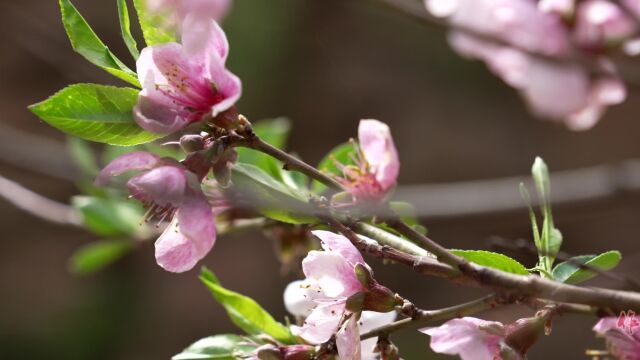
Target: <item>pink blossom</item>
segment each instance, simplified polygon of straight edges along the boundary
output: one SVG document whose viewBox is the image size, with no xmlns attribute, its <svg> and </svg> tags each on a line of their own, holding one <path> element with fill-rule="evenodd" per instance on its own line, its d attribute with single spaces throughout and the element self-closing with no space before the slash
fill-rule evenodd
<svg viewBox="0 0 640 360">
<path fill-rule="evenodd" d="M 541 118 L 564 121 L 569 128 L 578 130 L 591 128 L 603 114 L 608 106 L 621 103 L 627 97 L 623 82 L 615 75 L 615 67 L 605 59 L 596 59 L 603 72 L 611 75 L 595 75 L 581 64 L 567 61 L 571 47 L 570 41 L 572 36 L 584 40 L 584 45 L 593 47 L 611 39 L 627 35 L 631 27 L 620 15 L 618 7 L 611 8 L 606 0 L 592 0 L 580 4 L 575 33 L 562 22 L 556 11 L 541 11 L 534 0 L 457 0 L 444 11 L 444 5 L 434 5 L 445 0 L 427 0 L 427 7 L 436 15 L 445 16 L 451 24 L 483 35 L 473 35 L 466 31 L 453 30 L 448 37 L 452 47 L 463 56 L 483 60 L 491 71 L 520 92 L 532 113 Z M 574 5 L 571 1 L 551 0 L 544 6 L 554 8 L 567 8 Z M 487 40 L 484 35 L 494 38 L 500 41 Z M 548 56 L 555 57 L 558 61 L 547 60 Z M 533 53 L 545 55 L 536 57 Z"/>
<path fill-rule="evenodd" d="M 505 341 L 507 334 L 506 328 L 502 323 L 483 320 L 471 317 L 465 317 L 463 318 L 450 320 L 439 327 L 423 329 L 419 330 L 431 337 L 431 347 L 434 352 L 451 355 L 459 355 L 462 360 L 522 360 L 521 356 L 517 355 L 513 349 L 506 345 Z"/>
<path fill-rule="evenodd" d="M 157 263 L 166 270 L 172 272 L 182 272 L 192 269 L 213 247 L 216 237 L 214 216 L 220 209 L 213 210 L 201 189 L 198 176 L 173 159 L 161 158 L 148 152 L 133 152 L 116 158 L 101 171 L 96 180 L 96 184 L 105 185 L 111 176 L 116 176 L 132 170 L 142 171 L 130 179 L 127 184 L 132 197 L 142 202 L 148 210 L 145 216 L 146 220 L 156 218 L 160 222 L 173 219 L 155 244 Z"/>
<path fill-rule="evenodd" d="M 315 230 L 311 233 L 321 240 L 324 251 L 311 251 L 303 261 L 302 265 L 306 280 L 290 284 L 285 291 L 284 297 L 285 305 L 292 314 L 306 319 L 301 327 L 296 326 L 292 327 L 292 332 L 311 344 L 321 344 L 327 341 L 335 334 L 338 352 L 341 359 L 352 360 L 362 358 L 359 324 L 363 311 L 347 306 L 349 302 L 354 296 L 367 294 L 370 290 L 363 285 L 356 274 L 356 266 L 363 267 L 370 271 L 360 253 L 347 238 L 328 231 Z M 390 318 L 388 314 L 381 314 L 385 320 Z M 378 324 L 374 315 L 372 323 Z"/>
<path fill-rule="evenodd" d="M 205 17 L 218 21 L 222 21 L 228 13 L 232 4 L 232 0 L 146 0 L 146 5 L 149 12 L 158 16 L 166 18 L 167 26 L 175 25 L 179 30 L 184 19 L 190 14 L 198 14 L 198 16 Z"/>
<path fill-rule="evenodd" d="M 599 336 L 603 336 L 606 340 L 607 346 L 610 352 L 616 359 L 623 360 L 640 360 L 640 331 L 636 328 L 625 328 L 624 324 L 619 324 L 617 317 L 606 317 L 608 318 L 603 318 L 595 325 L 593 329 Z"/>
<path fill-rule="evenodd" d="M 140 93 L 138 102 L 134 109 L 134 117 L 137 123 L 146 130 L 159 133 L 170 133 L 181 129 L 191 123 L 196 122 L 208 117 L 214 118 L 232 107 L 241 95 L 241 82 L 236 76 L 226 69 L 225 63 L 228 52 L 228 41 L 223 31 L 215 21 L 202 19 L 194 15 L 188 15 L 183 24 L 182 44 L 170 43 L 144 48 L 137 62 L 137 71 L 143 89 Z"/>
<path fill-rule="evenodd" d="M 609 44 L 622 41 L 632 35 L 637 29 L 636 23 L 615 3 L 605 0 L 589 0 L 580 3 L 577 12 L 575 22 L 574 35 L 578 43 L 584 48 L 598 50 L 605 48 Z"/>
<path fill-rule="evenodd" d="M 348 190 L 356 201 L 375 201 L 383 199 L 396 184 L 400 164 L 397 151 L 394 144 L 389 127 L 378 120 L 367 119 L 360 121 L 358 132 L 358 157 L 356 166 L 342 166 L 343 178 L 338 179 Z"/>
<path fill-rule="evenodd" d="M 575 0 L 540 0 L 538 3 L 538 7 L 541 11 L 555 13 L 564 16 L 569 17 L 574 12 L 575 8 Z"/>
</svg>

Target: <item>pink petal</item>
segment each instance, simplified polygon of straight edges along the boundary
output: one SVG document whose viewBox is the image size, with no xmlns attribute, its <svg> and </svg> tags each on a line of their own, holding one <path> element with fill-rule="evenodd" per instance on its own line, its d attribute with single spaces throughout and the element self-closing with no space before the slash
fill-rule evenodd
<svg viewBox="0 0 640 360">
<path fill-rule="evenodd" d="M 216 239 L 215 216 L 214 212 L 209 204 L 207 200 L 201 192 L 193 194 L 193 190 L 188 190 L 189 194 L 184 198 L 183 202 L 178 211 L 177 216 L 180 227 L 180 231 L 193 242 L 197 252 L 201 258 L 208 254 L 214 244 Z"/>
<path fill-rule="evenodd" d="M 292 332 L 294 335 L 302 337 L 303 339 L 311 344 L 321 344 L 327 341 L 337 332 L 340 321 L 344 312 L 345 302 L 341 300 L 341 302 L 322 304 L 315 308 L 305 321 L 302 327 L 294 326 L 292 328 Z"/>
<path fill-rule="evenodd" d="M 619 326 L 617 317 L 607 317 L 607 318 L 603 318 L 594 326 L 593 330 L 599 335 L 604 337 L 611 352 L 619 359 L 632 360 L 640 360 L 640 331 L 634 329 L 633 335 L 629 334 L 624 327 Z M 632 319 L 628 317 L 629 321 Z"/>
<path fill-rule="evenodd" d="M 180 130 L 188 125 L 189 121 L 184 112 L 172 106 L 166 106 L 160 103 L 156 103 L 147 96 L 140 95 L 138 101 L 133 110 L 134 119 L 139 126 L 148 131 L 161 134 L 169 134 Z"/>
<path fill-rule="evenodd" d="M 554 13 L 565 16 L 572 14 L 574 10 L 575 4 L 575 0 L 540 0 L 538 3 L 538 7 L 541 11 L 546 12 Z"/>
<path fill-rule="evenodd" d="M 361 352 L 360 335 L 358 327 L 358 320 L 355 318 L 356 314 L 352 314 L 351 318 L 341 327 L 336 336 L 336 342 L 339 358 L 342 360 L 361 360 Z"/>
<path fill-rule="evenodd" d="M 211 115 L 214 117 L 232 107 L 239 99 L 242 93 L 242 84 L 240 79 L 235 75 L 225 68 L 224 63 L 223 64 L 219 58 L 211 57 L 209 64 L 209 74 L 212 84 L 215 88 L 220 99 L 220 100 L 211 107 Z"/>
<path fill-rule="evenodd" d="M 504 329 L 502 324 L 469 317 L 458 319 L 454 319 L 447 322 L 439 327 L 426 329 L 421 329 L 420 331 L 431 336 L 431 347 L 434 352 L 451 355 L 459 355 L 462 360 L 493 360 L 499 358 L 500 350 L 500 344 L 503 339 L 502 337 L 483 330 L 482 327 L 491 327 L 499 329 Z"/>
<path fill-rule="evenodd" d="M 321 240 L 321 245 L 324 250 L 338 253 L 354 266 L 357 264 L 366 264 L 362 256 L 355 246 L 345 237 L 329 231 L 319 230 L 315 230 L 311 233 Z"/>
<path fill-rule="evenodd" d="M 160 206 L 179 206 L 183 201 L 185 195 L 186 183 L 185 169 L 178 166 L 167 165 L 158 167 L 140 174 L 130 179 L 127 185 L 131 194 L 138 199 L 146 201 L 151 201 Z"/>
<path fill-rule="evenodd" d="M 311 251 L 304 259 L 302 263 L 303 270 L 307 278 L 312 280 L 317 283 L 324 295 L 330 298 L 344 297 L 348 297 L 362 290 L 362 286 L 358 280 L 355 273 L 354 266 L 338 253 L 318 251 Z"/>
<path fill-rule="evenodd" d="M 96 185 L 100 185 L 102 186 L 107 184 L 110 177 L 119 175 L 125 172 L 133 170 L 143 170 L 150 169 L 159 161 L 159 156 L 151 153 L 139 151 L 141 152 L 134 152 L 120 156 L 111 162 L 100 172 L 95 181 Z"/>
<path fill-rule="evenodd" d="M 183 28 L 182 43 L 188 55 L 197 57 L 201 61 L 206 61 L 211 57 L 216 57 L 220 59 L 224 62 L 226 60 L 229 50 L 229 45 L 226 35 L 217 22 L 205 14 L 192 13 L 186 16 L 183 22 Z"/>
<path fill-rule="evenodd" d="M 574 34 L 578 42 L 583 46 L 588 47 L 592 46 L 598 48 L 606 47 L 608 43 L 625 39 L 634 33 L 636 29 L 636 25 L 624 12 L 618 5 L 608 1 L 602 0 L 587 0 L 579 4 L 575 22 L 576 22 Z"/>
<path fill-rule="evenodd" d="M 397 318 L 397 313 L 393 311 L 386 313 L 381 313 L 369 311 L 362 311 L 359 322 L 360 331 L 362 334 L 393 322 Z M 362 360 L 377 360 L 379 356 L 375 353 L 373 351 L 377 343 L 377 338 L 373 338 L 361 341 L 361 356 Z"/>
<path fill-rule="evenodd" d="M 201 258 L 193 242 L 180 232 L 175 220 L 164 232 L 158 239 L 155 244 L 155 255 L 157 263 L 163 268 L 168 271 L 178 273 L 184 272 L 193 268 Z"/>
<path fill-rule="evenodd" d="M 400 165 L 398 155 L 391 134 L 389 127 L 385 124 L 379 121 L 371 119 L 361 120 L 358 130 L 358 134 L 359 142 L 367 162 L 370 166 L 372 171 L 383 190 L 387 190 L 395 185 L 399 172 Z"/>
<path fill-rule="evenodd" d="M 290 283 L 286 288 L 283 295 L 284 304 L 288 312 L 297 317 L 307 317 L 318 304 L 313 300 L 317 297 L 317 290 L 312 287 L 308 282 L 299 280 Z"/>
</svg>

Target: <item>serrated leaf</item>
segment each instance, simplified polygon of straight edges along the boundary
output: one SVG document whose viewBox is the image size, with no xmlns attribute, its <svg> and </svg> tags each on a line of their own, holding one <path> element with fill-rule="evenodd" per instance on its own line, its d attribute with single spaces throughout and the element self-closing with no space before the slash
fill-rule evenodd
<svg viewBox="0 0 640 360">
<path fill-rule="evenodd" d="M 529 273 L 525 266 L 513 259 L 503 254 L 480 250 L 455 250 L 449 250 L 454 254 L 464 258 L 471 262 L 484 266 L 500 270 L 506 272 L 521 275 L 528 275 Z"/>
<path fill-rule="evenodd" d="M 141 87 L 137 78 L 137 74 L 130 69 L 116 57 L 98 37 L 72 3 L 68 0 L 59 0 L 59 3 L 62 15 L 62 21 L 73 49 L 90 62 L 117 77 L 137 87 Z"/>
<path fill-rule="evenodd" d="M 119 20 L 122 38 L 126 46 L 133 58 L 137 60 L 140 54 L 137 45 L 137 43 L 131 32 L 130 20 L 128 6 L 125 0 L 117 0 Z"/>
<path fill-rule="evenodd" d="M 588 266 L 597 268 L 603 271 L 607 271 L 616 267 L 620 262 L 622 257 L 620 251 L 609 251 L 598 255 L 585 255 L 573 257 L 568 261 L 563 262 L 557 265 L 553 270 L 553 277 L 555 281 L 572 284 L 576 284 L 590 279 L 598 275 L 596 272 L 578 266 L 578 264 L 583 264 Z"/>
<path fill-rule="evenodd" d="M 88 196 L 77 196 L 72 199 L 72 205 L 81 212 L 85 224 L 88 229 L 97 234 L 103 236 L 119 236 L 123 235 L 134 236 L 142 236 L 147 230 L 139 224 L 143 214 L 143 210 L 139 204 L 134 202 L 124 200 L 106 199 Z"/>
<path fill-rule="evenodd" d="M 205 268 L 201 273 L 200 278 L 207 287 L 212 293 L 214 297 L 226 310 L 230 318 L 237 326 L 250 335 L 255 335 L 266 334 L 283 343 L 294 343 L 295 340 L 288 327 L 274 320 L 272 316 L 257 303 L 253 299 L 227 289 L 222 286 L 217 278 L 212 272 Z"/>
<path fill-rule="evenodd" d="M 175 15 L 169 13 L 165 14 L 154 13 L 147 8 L 147 0 L 134 0 L 134 6 L 136 10 L 145 41 L 147 46 L 152 46 L 177 41 L 175 28 L 171 25 L 171 20 L 166 17 Z"/>
<path fill-rule="evenodd" d="M 88 275 L 96 272 L 115 262 L 130 251 L 133 247 L 133 242 L 124 240 L 104 240 L 90 243 L 77 250 L 72 256 L 69 263 L 69 268 L 71 272 L 80 275 Z"/>
<path fill-rule="evenodd" d="M 236 200 L 258 210 L 265 216 L 278 221 L 295 224 L 306 224 L 313 223 L 317 221 L 314 217 L 309 215 L 311 211 L 308 201 L 306 192 L 298 189 L 291 188 L 271 176 L 258 167 L 249 164 L 237 163 L 232 169 L 232 173 L 231 177 L 233 185 L 232 190 Z"/>
<path fill-rule="evenodd" d="M 234 354 L 239 351 L 250 350 L 242 343 L 246 341 L 243 337 L 232 334 L 227 334 L 223 335 L 217 335 L 208 337 L 198 340 L 180 353 L 172 357 L 172 360 L 233 360 L 237 358 Z"/>
<path fill-rule="evenodd" d="M 337 176 L 342 176 L 342 172 L 337 163 L 344 165 L 354 165 L 353 159 L 356 155 L 356 149 L 353 143 L 348 142 L 337 146 L 330 151 L 319 163 L 318 168 L 320 171 Z M 323 192 L 328 188 L 323 184 L 317 181 L 313 181 L 312 189 L 315 193 L 319 194 Z"/>
<path fill-rule="evenodd" d="M 137 125 L 133 120 L 132 109 L 137 101 L 138 91 L 131 88 L 122 88 L 92 84 L 76 84 L 67 87 L 44 101 L 28 107 L 33 113 L 52 126 L 68 134 L 88 140 L 114 145 L 127 146 L 145 143 L 163 137 L 164 135 L 148 132 Z"/>
</svg>

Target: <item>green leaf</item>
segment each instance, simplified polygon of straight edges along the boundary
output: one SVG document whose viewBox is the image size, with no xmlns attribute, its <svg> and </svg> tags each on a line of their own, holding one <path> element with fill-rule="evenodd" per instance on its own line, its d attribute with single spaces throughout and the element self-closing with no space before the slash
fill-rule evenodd
<svg viewBox="0 0 640 360">
<path fill-rule="evenodd" d="M 101 236 L 118 236 L 125 235 L 142 237 L 148 230 L 139 224 L 143 214 L 143 209 L 137 203 L 124 200 L 105 199 L 101 198 L 86 196 L 77 196 L 72 199 L 72 205 L 82 213 L 84 222 L 88 229 Z"/>
<path fill-rule="evenodd" d="M 132 110 L 137 100 L 138 91 L 134 89 L 91 84 L 76 84 L 67 87 L 46 100 L 29 107 L 32 112 L 52 126 L 68 134 L 88 140 L 115 145 L 127 146 L 145 143 L 163 137 L 164 135 L 148 132 L 137 125 L 133 119 Z"/>
<path fill-rule="evenodd" d="M 521 275 L 528 275 L 529 273 L 525 266 L 513 259 L 503 254 L 480 250 L 449 250 L 454 254 L 464 258 L 471 262 L 484 266 L 500 270 L 506 272 Z"/>
<path fill-rule="evenodd" d="M 578 266 L 578 264 L 583 264 L 588 266 L 597 268 L 604 271 L 610 270 L 616 267 L 620 262 L 622 257 L 620 251 L 609 251 L 598 255 L 585 255 L 573 257 L 568 261 L 563 262 L 557 265 L 553 271 L 553 277 L 555 281 L 572 284 L 576 284 L 590 279 L 598 275 L 596 272 Z"/>
<path fill-rule="evenodd" d="M 286 118 L 274 118 L 276 119 L 262 120 L 253 124 L 253 130 L 259 138 L 275 147 L 282 149 L 284 148 L 291 128 L 291 122 Z M 282 165 L 274 158 L 261 152 L 246 148 L 238 148 L 237 151 L 241 162 L 248 164 L 255 165 L 277 179 L 283 179 L 282 173 L 289 173 L 282 170 Z"/>
<path fill-rule="evenodd" d="M 314 223 L 318 220 L 309 215 L 311 212 L 306 192 L 296 189 L 287 187 L 284 183 L 280 182 L 256 166 L 248 164 L 237 163 L 232 169 L 232 179 L 234 195 L 238 197 L 236 201 L 243 202 L 259 211 L 265 216 L 278 221 L 294 224 L 305 224 Z"/>
<path fill-rule="evenodd" d="M 147 0 L 134 0 L 134 4 L 145 41 L 147 46 L 152 46 L 177 41 L 175 28 L 171 24 L 171 19 L 167 18 L 175 15 L 170 13 L 164 14 L 157 14 L 150 11 L 147 7 Z"/>
<path fill-rule="evenodd" d="M 87 142 L 75 137 L 67 137 L 67 147 L 73 161 L 86 177 L 94 178 L 100 169 L 93 151 Z"/>
<path fill-rule="evenodd" d="M 139 88 L 140 84 L 137 78 L 137 74 L 130 69 L 116 57 L 98 37 L 72 3 L 68 0 L 59 0 L 63 23 L 69 39 L 74 50 L 90 62 L 100 67 L 115 76 Z"/>
<path fill-rule="evenodd" d="M 233 323 L 250 335 L 255 335 L 266 334 L 283 343 L 295 343 L 295 340 L 288 327 L 274 320 L 272 316 L 257 303 L 253 299 L 227 289 L 222 286 L 216 276 L 209 269 L 204 268 L 201 273 L 200 278 L 212 293 L 215 299 L 224 307 Z"/>
<path fill-rule="evenodd" d="M 79 275 L 88 275 L 96 272 L 113 263 L 133 249 L 133 244 L 131 241 L 119 240 L 104 240 L 90 243 L 82 247 L 73 254 L 70 260 L 69 267 L 72 272 Z"/>
<path fill-rule="evenodd" d="M 129 51 L 133 58 L 137 60 L 140 54 L 137 45 L 136 41 L 131 32 L 129 13 L 127 4 L 125 0 L 117 0 L 119 20 L 121 32 L 122 37 Z"/>
<path fill-rule="evenodd" d="M 356 149 L 351 141 L 337 146 L 328 153 L 319 163 L 318 168 L 321 171 L 338 176 L 342 176 L 342 172 L 336 162 L 345 165 L 354 165 L 353 159 L 356 155 Z M 328 188 L 323 184 L 314 180 L 312 187 L 314 192 L 319 194 L 325 191 Z"/>
<path fill-rule="evenodd" d="M 224 335 L 217 335 L 204 338 L 199 340 L 191 345 L 180 353 L 172 357 L 172 360 L 233 360 L 238 358 L 234 355 L 240 351 L 244 353 L 246 347 L 243 343 L 247 341 L 242 337 L 232 334 L 228 334 Z"/>
</svg>

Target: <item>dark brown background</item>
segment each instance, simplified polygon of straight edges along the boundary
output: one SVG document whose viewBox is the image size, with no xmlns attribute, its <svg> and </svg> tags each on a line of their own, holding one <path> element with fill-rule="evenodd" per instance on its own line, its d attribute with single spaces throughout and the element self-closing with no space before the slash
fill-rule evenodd
<svg viewBox="0 0 640 360">
<path fill-rule="evenodd" d="M 640 124 L 635 117 L 638 93 L 632 91 L 626 104 L 613 108 L 596 128 L 587 132 L 572 132 L 559 125 L 531 118 L 517 94 L 487 72 L 482 64 L 461 59 L 448 48 L 442 30 L 427 27 L 384 9 L 371 0 L 239 0 L 225 26 L 231 42 L 230 68 L 244 80 L 244 94 L 239 107 L 251 120 L 283 115 L 295 121 L 290 148 L 314 163 L 333 146 L 354 135 L 359 118 L 374 117 L 391 124 L 402 159 L 401 184 L 458 181 L 526 174 L 536 154 L 544 157 L 554 171 L 614 162 L 640 156 Z M 0 359 L 166 359 L 196 339 L 213 334 L 235 330 L 222 311 L 199 282 L 195 271 L 180 275 L 167 274 L 154 264 L 152 246 L 147 246 L 102 273 L 82 279 L 67 272 L 66 263 L 75 248 L 97 238 L 83 231 L 49 224 L 17 210 L 3 201 L 0 210 L 2 238 L 0 245 Z M 0 12 L 2 30 L 0 100 L 2 123 L 62 144 L 64 136 L 29 113 L 25 108 L 72 82 L 117 83 L 72 52 L 61 26 L 56 2 L 52 0 L 2 1 Z M 565 235 L 566 250 L 571 253 L 593 253 L 615 248 L 627 255 L 620 272 L 637 274 L 639 196 L 630 194 L 605 200 L 556 208 L 556 222 Z M 204 262 L 231 288 L 254 297 L 280 319 L 285 315 L 280 295 L 286 283 L 295 277 L 280 278 L 272 243 L 258 233 L 221 238 Z M 507 238 L 530 237 L 529 219 L 524 211 L 440 220 L 422 219 L 433 237 L 449 247 L 485 249 L 487 237 L 498 234 Z M 2 159 L 19 157 L 23 166 L 0 164 L 1 174 L 63 203 L 78 192 L 73 183 L 28 170 L 31 156 L 49 159 L 48 165 L 59 169 L 69 162 L 64 152 L 49 151 L 30 141 L 13 144 L 5 135 Z M 474 298 L 480 292 L 417 276 L 400 266 L 383 267 L 373 261 L 379 279 L 423 308 L 434 308 Z M 585 347 L 603 347 L 591 334 L 592 319 L 566 316 L 555 323 L 554 336 L 542 339 L 531 352 L 530 359 L 582 359 Z M 102 38 L 120 57 L 130 62 L 118 34 L 115 1 L 77 0 L 77 5 Z M 439 358 L 425 353 L 428 337 L 406 331 L 396 337 L 405 359 Z M 508 309 L 492 317 L 512 321 L 519 314 Z M 530 267 L 535 259 L 519 256 Z"/>
</svg>

